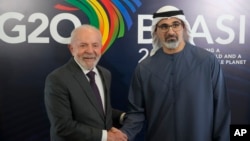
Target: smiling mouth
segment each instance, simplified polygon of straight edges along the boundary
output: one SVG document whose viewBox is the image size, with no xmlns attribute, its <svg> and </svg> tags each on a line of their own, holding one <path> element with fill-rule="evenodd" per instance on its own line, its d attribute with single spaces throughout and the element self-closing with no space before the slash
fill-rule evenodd
<svg viewBox="0 0 250 141">
<path fill-rule="evenodd" d="M 83 60 L 86 62 L 93 62 L 97 59 L 94 57 L 83 57 Z"/>
<path fill-rule="evenodd" d="M 95 59 L 97 57 L 93 56 L 86 56 L 82 58 L 86 59 Z"/>
</svg>

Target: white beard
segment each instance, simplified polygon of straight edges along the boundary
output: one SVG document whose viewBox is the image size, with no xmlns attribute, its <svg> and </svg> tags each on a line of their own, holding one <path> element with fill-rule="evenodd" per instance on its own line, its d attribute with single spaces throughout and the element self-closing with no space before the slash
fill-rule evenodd
<svg viewBox="0 0 250 141">
<path fill-rule="evenodd" d="M 162 44 L 163 46 L 164 47 L 168 49 L 176 49 L 178 46 L 180 42 L 178 40 L 176 41 L 163 42 Z"/>
</svg>

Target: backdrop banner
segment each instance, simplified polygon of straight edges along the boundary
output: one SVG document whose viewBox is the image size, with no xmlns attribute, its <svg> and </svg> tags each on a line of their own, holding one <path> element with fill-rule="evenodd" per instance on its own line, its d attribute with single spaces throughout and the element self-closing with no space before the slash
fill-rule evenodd
<svg viewBox="0 0 250 141">
<path fill-rule="evenodd" d="M 249 0 L 177 0 L 100 0 L 24 0 L 20 1 L 16 0 L 1 0 L 0 5 L 0 115 L 0 141 L 50 141 L 49 129 L 50 125 L 45 109 L 44 102 L 44 85 L 46 76 L 54 69 L 67 62 L 71 55 L 67 47 L 71 31 L 76 27 L 85 23 L 93 25 L 101 30 L 103 37 L 102 59 L 100 60 L 100 64 L 110 70 L 112 74 L 111 98 L 113 107 L 122 110 L 126 111 L 128 91 L 132 74 L 137 64 L 148 56 L 152 46 L 152 39 L 150 34 L 152 19 L 152 15 L 156 10 L 165 5 L 173 5 L 183 10 L 187 19 L 190 23 L 195 44 L 215 54 L 222 66 L 225 76 L 232 112 L 232 124 L 250 124 L 250 24 L 249 26 L 250 17 Z M 139 134 L 137 141 L 143 140 L 143 134 Z"/>
</svg>

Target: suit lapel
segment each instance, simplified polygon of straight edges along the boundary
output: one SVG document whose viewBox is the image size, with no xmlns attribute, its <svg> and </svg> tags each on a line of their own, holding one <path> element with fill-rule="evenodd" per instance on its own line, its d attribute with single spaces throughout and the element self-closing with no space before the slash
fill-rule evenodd
<svg viewBox="0 0 250 141">
<path fill-rule="evenodd" d="M 101 78 L 103 85 L 104 92 L 105 106 L 105 116 L 109 116 L 107 117 L 111 116 L 112 110 L 110 99 L 110 94 L 109 96 L 110 91 L 111 90 L 109 90 L 111 81 L 110 77 L 111 77 L 108 72 L 101 67 L 99 66 L 97 66 L 97 68 L 101 77 Z"/>
<path fill-rule="evenodd" d="M 106 80 L 107 80 L 106 75 L 105 76 L 101 68 L 97 66 L 97 69 L 100 75 L 103 86 L 104 92 L 104 99 L 105 105 L 104 103 L 105 107 L 104 106 L 106 113 L 107 111 L 107 105 L 109 101 L 107 101 L 107 94 L 108 92 L 107 88 L 108 88 Z"/>
<path fill-rule="evenodd" d="M 97 110 L 99 114 L 103 119 L 104 121 L 104 116 L 103 111 L 100 107 L 99 105 L 98 107 L 98 102 L 94 95 L 93 91 L 86 76 L 82 71 L 80 67 L 78 65 L 74 60 L 75 59 L 71 59 L 73 60 L 72 64 L 73 76 L 78 82 L 83 91 L 81 92 L 84 94 L 86 94 L 89 100 L 96 109 Z"/>
</svg>

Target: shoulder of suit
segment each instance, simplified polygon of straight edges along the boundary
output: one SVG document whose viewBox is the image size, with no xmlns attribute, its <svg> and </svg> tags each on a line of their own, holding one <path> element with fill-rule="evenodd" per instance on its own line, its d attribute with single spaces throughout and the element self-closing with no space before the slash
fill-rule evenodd
<svg viewBox="0 0 250 141">
<path fill-rule="evenodd" d="M 103 67 L 99 65 L 96 66 L 96 67 L 99 72 L 106 74 L 111 74 L 111 73 L 108 69 Z"/>
</svg>

